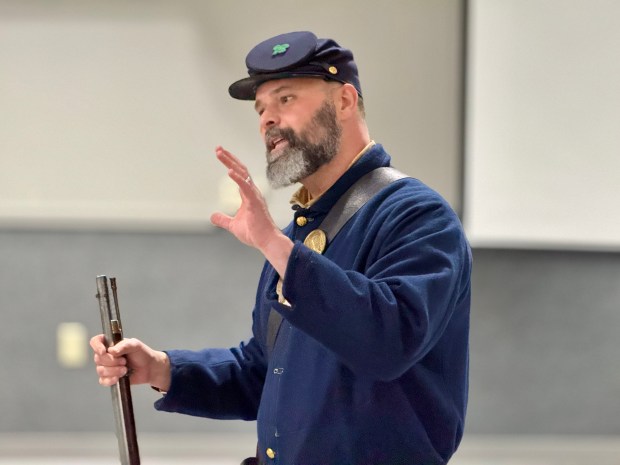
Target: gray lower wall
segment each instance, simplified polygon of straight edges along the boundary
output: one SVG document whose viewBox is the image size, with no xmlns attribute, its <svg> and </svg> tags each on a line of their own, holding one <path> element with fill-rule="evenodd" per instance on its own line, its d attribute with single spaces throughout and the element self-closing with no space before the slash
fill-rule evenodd
<svg viewBox="0 0 620 465">
<path fill-rule="evenodd" d="M 93 367 L 67 370 L 56 363 L 56 326 L 62 321 L 82 322 L 94 336 L 101 329 L 94 280 L 99 273 L 117 277 L 126 337 L 136 336 L 157 348 L 199 348 L 207 346 L 229 347 L 248 337 L 257 276 L 263 263 L 258 253 L 243 246 L 221 231 L 210 235 L 117 233 L 0 231 L 0 307 L 4 321 L 0 350 L 2 405 L 0 413 L 0 432 L 63 431 L 109 431 L 113 426 L 109 390 L 98 385 Z M 471 340 L 471 388 L 467 432 L 486 434 L 620 434 L 620 341 L 616 334 L 620 325 L 620 254 L 494 250 L 475 250 Z M 152 403 L 159 395 L 145 386 L 133 388 L 138 429 L 145 432 L 253 431 L 253 423 L 206 420 L 153 411 Z"/>
<path fill-rule="evenodd" d="M 468 431 L 477 433 L 546 434 L 620 434 L 620 339 L 617 332 L 620 327 L 620 254 L 549 251 L 475 250 L 471 339 L 471 396 Z"/>
<path fill-rule="evenodd" d="M 79 322 L 85 324 L 91 336 L 102 331 L 97 300 L 95 278 L 99 273 L 117 277 L 125 337 L 137 337 L 156 348 L 199 348 L 207 346 L 229 347 L 249 337 L 255 282 L 262 265 L 260 255 L 221 232 L 209 235 L 119 234 L 45 232 L 1 232 L 0 237 L 0 299 L 5 331 L 2 339 L 0 388 L 4 394 L 0 416 L 0 431 L 101 431 L 110 429 L 112 418 L 110 394 L 99 385 L 93 367 L 78 369 L 64 369 L 56 362 L 56 328 L 60 322 Z M 134 389 L 136 416 L 142 430 L 148 431 L 237 429 L 251 426 L 229 422 L 222 425 L 168 414 L 156 414 L 150 406 L 158 394 L 148 388 Z"/>
</svg>

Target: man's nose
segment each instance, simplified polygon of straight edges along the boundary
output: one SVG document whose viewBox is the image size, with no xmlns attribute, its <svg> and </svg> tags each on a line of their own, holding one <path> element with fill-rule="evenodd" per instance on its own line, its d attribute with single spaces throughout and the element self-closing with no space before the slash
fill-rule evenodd
<svg viewBox="0 0 620 465">
<path fill-rule="evenodd" d="M 279 124 L 279 119 L 275 112 L 265 109 L 261 115 L 260 120 L 261 130 L 264 132 L 276 125 Z"/>
</svg>

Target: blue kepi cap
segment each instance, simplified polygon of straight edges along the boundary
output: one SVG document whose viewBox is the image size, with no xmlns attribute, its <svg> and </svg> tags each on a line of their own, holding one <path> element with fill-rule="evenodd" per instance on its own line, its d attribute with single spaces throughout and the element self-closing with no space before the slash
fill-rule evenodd
<svg viewBox="0 0 620 465">
<path fill-rule="evenodd" d="M 282 34 L 263 41 L 254 47 L 245 58 L 249 76 L 233 83 L 229 88 L 229 94 L 234 98 L 242 100 L 254 100 L 256 96 L 256 90 L 262 84 L 270 80 L 297 77 L 316 77 L 350 84 L 354 86 L 361 97 L 361 88 L 358 76 L 358 70 L 351 51 L 341 47 L 333 39 L 318 39 L 314 33 L 306 31 L 300 31 Z"/>
</svg>

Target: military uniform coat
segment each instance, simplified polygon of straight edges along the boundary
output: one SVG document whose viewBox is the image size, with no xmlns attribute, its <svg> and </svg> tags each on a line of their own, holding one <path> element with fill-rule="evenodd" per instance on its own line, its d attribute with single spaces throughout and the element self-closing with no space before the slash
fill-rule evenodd
<svg viewBox="0 0 620 465">
<path fill-rule="evenodd" d="M 156 409 L 212 418 L 257 420 L 259 461 L 275 465 L 426 465 L 447 463 L 462 438 L 467 400 L 471 254 L 458 217 L 441 196 L 413 177 L 397 180 L 381 190 L 358 211 L 320 255 L 302 243 L 308 234 L 318 227 L 335 202 L 356 180 L 375 168 L 390 165 L 390 158 L 381 145 L 374 145 L 310 208 L 297 208 L 293 222 L 283 231 L 295 242 L 283 281 L 283 293 L 290 306 L 278 302 L 276 287 L 279 277 L 271 265 L 266 262 L 260 276 L 253 315 L 253 338 L 231 349 L 167 350 L 171 362 L 172 380 L 169 392 L 156 403 Z M 273 309 L 284 317 L 271 352 L 267 346 L 269 313 Z M 294 220 L 301 215 L 308 220 L 302 227 Z"/>
</svg>

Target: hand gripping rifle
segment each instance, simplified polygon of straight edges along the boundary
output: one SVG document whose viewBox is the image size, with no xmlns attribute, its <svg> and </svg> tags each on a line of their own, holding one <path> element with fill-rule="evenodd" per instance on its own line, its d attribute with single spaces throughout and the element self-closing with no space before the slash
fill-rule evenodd
<svg viewBox="0 0 620 465">
<path fill-rule="evenodd" d="M 139 465 L 140 461 L 132 402 L 129 376 L 127 375 L 119 379 L 118 383 L 111 387 L 111 392 L 121 464 L 126 465 Z M 104 275 L 96 277 L 97 287 L 97 297 L 99 304 L 103 330 L 106 346 L 110 347 L 120 342 L 123 338 L 122 328 L 117 295 L 116 278 L 110 278 L 113 299 L 111 307 L 110 294 L 108 288 L 108 278 Z"/>
</svg>

